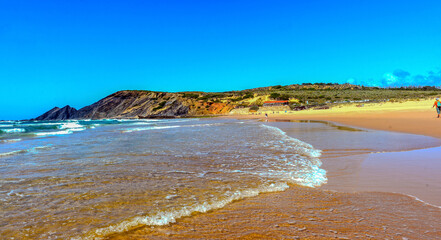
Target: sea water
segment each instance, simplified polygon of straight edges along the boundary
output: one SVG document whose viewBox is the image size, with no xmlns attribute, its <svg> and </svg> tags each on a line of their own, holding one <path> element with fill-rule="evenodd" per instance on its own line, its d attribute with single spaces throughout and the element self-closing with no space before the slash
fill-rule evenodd
<svg viewBox="0 0 441 240">
<path fill-rule="evenodd" d="M 326 172 L 320 168 L 320 151 L 309 144 L 288 136 L 280 129 L 254 121 L 186 119 L 152 120 L 124 120 L 108 119 L 104 120 L 32 121 L 14 121 L 0 122 L 0 235 L 6 239 L 95 239 L 143 226 L 165 225 L 175 222 L 181 217 L 220 208 L 235 200 L 255 196 L 262 192 L 284 191 L 291 183 L 315 188 L 327 182 Z"/>
</svg>

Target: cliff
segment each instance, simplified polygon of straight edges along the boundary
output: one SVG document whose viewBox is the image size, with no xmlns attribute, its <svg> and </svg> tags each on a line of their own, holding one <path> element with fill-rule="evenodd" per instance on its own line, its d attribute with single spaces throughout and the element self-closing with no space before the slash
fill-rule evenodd
<svg viewBox="0 0 441 240">
<path fill-rule="evenodd" d="M 235 106 L 230 104 L 209 102 L 195 98 L 193 94 L 189 97 L 184 93 L 174 93 L 162 92 L 142 91 L 127 90 L 114 93 L 90 105 L 77 110 L 68 106 L 61 109 L 56 107 L 33 120 L 54 120 L 77 119 L 92 119 L 115 118 L 161 117 L 165 118 L 170 117 L 179 117 L 186 116 L 220 114 L 229 112 Z"/>
<path fill-rule="evenodd" d="M 366 87 L 348 84 L 317 83 L 313 84 L 306 83 L 301 85 L 297 84 L 282 86 L 275 86 L 251 89 L 240 91 L 218 92 L 182 92 L 174 93 L 132 90 L 118 91 L 90 105 L 77 110 L 69 106 L 62 108 L 55 108 L 34 119 L 39 120 L 89 119 L 155 117 L 162 118 L 189 116 L 227 114 L 237 106 L 247 112 L 250 107 L 262 107 L 265 101 L 276 100 L 288 100 L 292 109 L 304 109 L 314 106 L 356 102 L 400 100 L 405 99 L 416 99 L 435 96 L 440 94 L 440 89 L 425 88 L 383 89 L 372 87 Z"/>
<path fill-rule="evenodd" d="M 80 109 L 76 113 L 72 118 L 79 119 L 91 119 L 114 118 L 136 118 L 139 116 L 148 116 L 153 115 L 166 117 L 177 116 L 182 116 L 187 114 L 189 108 L 176 93 L 151 92 L 145 91 L 119 91 L 104 98 L 93 104 Z"/>
<path fill-rule="evenodd" d="M 32 120 L 64 120 L 73 118 L 77 111 L 76 109 L 71 107 L 68 105 L 62 108 L 55 107 L 38 117 Z"/>
</svg>

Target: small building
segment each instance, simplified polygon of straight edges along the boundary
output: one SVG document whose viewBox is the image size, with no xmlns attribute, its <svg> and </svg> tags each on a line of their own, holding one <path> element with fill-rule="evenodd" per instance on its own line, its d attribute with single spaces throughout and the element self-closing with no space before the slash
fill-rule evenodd
<svg viewBox="0 0 441 240">
<path fill-rule="evenodd" d="M 264 107 L 276 106 L 280 106 L 289 105 L 289 101 L 285 100 L 281 101 L 265 101 L 263 104 Z"/>
</svg>

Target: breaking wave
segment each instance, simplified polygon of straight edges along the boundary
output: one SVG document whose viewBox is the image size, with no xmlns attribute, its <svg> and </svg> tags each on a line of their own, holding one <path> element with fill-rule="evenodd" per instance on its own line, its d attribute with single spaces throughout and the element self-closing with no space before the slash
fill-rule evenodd
<svg viewBox="0 0 441 240">
<path fill-rule="evenodd" d="M 236 200 L 256 196 L 261 193 L 287 190 L 292 183 L 315 188 L 327 182 L 326 171 L 320 168 L 321 163 L 320 159 L 321 151 L 306 143 L 286 135 L 282 130 L 255 122 L 248 122 L 205 120 L 196 119 L 183 121 L 152 121 L 118 120 L 63 121 L 44 123 L 29 123 L 29 125 L 46 126 L 19 136 L 12 135 L 6 137 L 27 140 L 16 144 L 27 149 L 17 150 L 15 144 L 2 145 L 11 148 L 4 153 L 0 153 L 0 157 L 5 157 L 22 154 L 29 154 L 9 159 L 21 162 L 39 162 L 42 156 L 35 154 L 45 149 L 54 149 L 45 158 L 47 165 L 36 167 L 30 164 L 28 171 L 43 176 L 38 180 L 42 183 L 36 187 L 42 195 L 34 200 L 34 204 L 41 205 L 44 201 L 53 202 L 51 196 L 56 193 L 48 189 L 57 184 L 71 181 L 74 176 L 78 185 L 62 184 L 63 191 L 70 192 L 74 186 L 84 186 L 82 191 L 94 194 L 93 207 L 106 206 L 107 210 L 91 216 L 78 213 L 75 227 L 82 231 L 75 231 L 64 225 L 57 225 L 68 216 L 63 205 L 53 204 L 53 209 L 43 213 L 28 212 L 38 224 L 46 224 L 37 219 L 53 218 L 54 227 L 50 230 L 63 239 L 70 238 L 81 232 L 75 239 L 97 239 L 143 226 L 157 226 L 172 223 L 183 217 L 220 208 Z M 94 141 L 85 142 L 83 137 L 37 138 L 49 136 L 72 134 L 98 126 L 117 124 L 117 126 L 102 127 L 85 133 L 85 138 L 94 138 Z M 126 200 L 139 200 L 135 206 L 116 204 L 106 205 L 109 200 L 113 201 Z M 56 181 L 48 174 L 50 169 L 64 169 Z M 164 138 L 163 131 L 152 131 L 163 129 L 180 129 Z M 63 199 L 67 201 L 77 201 L 77 195 L 66 194 Z M 92 201 L 79 201 L 78 204 L 91 208 Z M 92 167 L 70 168 L 74 163 Z M 139 131 L 151 131 L 147 134 L 128 134 Z M 18 184 L 23 188 L 29 187 L 26 182 Z M 28 142 L 40 147 L 28 148 Z M 109 194 L 110 198 L 102 194 L 102 188 Z M 95 219 L 97 224 L 91 225 L 89 219 Z M 158 204 L 158 208 L 152 209 L 150 204 Z M 124 210 L 129 208 L 137 211 L 132 213 Z M 117 176 L 109 171 L 117 171 L 121 174 Z M 23 216 L 22 223 L 31 218 Z M 42 146 L 50 142 L 55 145 Z M 25 138 L 29 135 L 33 135 L 30 140 Z M 63 147 L 56 147 L 60 141 Z M 157 195 L 149 193 L 157 190 Z"/>
<path fill-rule="evenodd" d="M 146 127 L 132 128 L 124 130 L 123 130 L 120 132 L 127 133 L 141 131 L 154 130 L 163 129 L 178 128 L 182 126 L 153 126 L 151 127 Z"/>
<path fill-rule="evenodd" d="M 227 194 L 228 196 L 223 199 L 218 199 L 198 204 L 183 207 L 173 211 L 162 211 L 155 214 L 143 216 L 136 216 L 113 225 L 93 230 L 84 237 L 78 237 L 72 239 L 102 239 L 107 236 L 112 234 L 125 232 L 142 226 L 161 226 L 176 222 L 176 220 L 183 217 L 190 216 L 195 213 L 204 213 L 212 210 L 219 209 L 234 201 L 259 195 L 261 193 L 277 192 L 286 190 L 290 187 L 285 183 L 273 183 L 271 184 L 265 185 L 258 188 L 239 190 Z"/>
<path fill-rule="evenodd" d="M 7 133 L 21 133 L 27 131 L 23 128 L 11 128 L 9 129 L 0 129 L 0 132 Z"/>
<path fill-rule="evenodd" d="M 0 140 L 0 142 L 4 143 L 8 143 L 17 142 L 21 141 L 23 139 L 6 139 L 4 140 Z"/>
<path fill-rule="evenodd" d="M 163 129 L 167 129 L 185 127 L 198 127 L 215 126 L 224 125 L 224 123 L 212 123 L 208 124 L 201 124 L 183 125 L 178 125 L 160 126 L 143 127 L 124 129 L 126 130 L 121 130 L 122 133 L 127 133 L 141 131 L 156 130 Z"/>
<path fill-rule="evenodd" d="M 50 149 L 52 148 L 52 144 L 50 144 L 45 146 L 41 146 L 33 147 L 28 149 L 18 150 L 2 153 L 0 153 L 0 157 L 5 157 L 13 155 L 28 153 L 35 153 L 39 151 L 40 150 Z"/>
<path fill-rule="evenodd" d="M 40 132 L 32 133 L 36 136 L 42 137 L 47 136 L 62 135 L 71 134 L 74 132 L 70 129 L 65 129 L 67 130 L 58 131 L 44 132 Z"/>
</svg>

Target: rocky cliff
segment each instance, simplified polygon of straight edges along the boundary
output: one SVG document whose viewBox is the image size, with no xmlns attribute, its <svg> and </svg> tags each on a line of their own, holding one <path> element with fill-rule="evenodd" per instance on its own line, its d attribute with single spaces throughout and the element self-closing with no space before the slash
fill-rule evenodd
<svg viewBox="0 0 441 240">
<path fill-rule="evenodd" d="M 189 107 L 180 99 L 178 94 L 174 93 L 151 92 L 145 91 L 119 91 L 104 98 L 93 104 L 80 109 L 77 112 L 73 117 L 77 119 L 91 119 L 114 118 L 135 118 L 139 116 L 149 116 L 153 115 L 166 117 L 187 115 Z"/>
<path fill-rule="evenodd" d="M 62 108 L 56 107 L 55 107 L 47 112 L 36 118 L 33 120 L 64 120 L 73 118 L 77 111 L 76 109 L 71 107 L 68 105 Z"/>
<path fill-rule="evenodd" d="M 76 119 L 92 119 L 115 118 L 161 117 L 174 117 L 228 113 L 234 106 L 230 104 L 209 102 L 194 97 L 188 97 L 183 93 L 154 92 L 150 91 L 139 91 L 127 90 L 125 91 L 119 91 L 104 98 L 93 104 L 77 110 L 68 106 L 61 109 L 57 107 L 34 119 L 35 120 L 53 120 Z"/>
<path fill-rule="evenodd" d="M 128 90 L 114 93 L 90 105 L 77 110 L 68 106 L 61 108 L 56 107 L 34 119 L 37 120 L 91 119 L 113 118 L 168 117 L 211 115 L 230 113 L 235 106 L 241 112 L 247 112 L 252 108 L 262 107 L 266 101 L 277 100 L 288 100 L 291 109 L 306 109 L 312 107 L 354 102 L 399 100 L 432 97 L 440 94 L 440 90 L 436 88 L 429 88 L 425 87 L 419 88 L 380 89 L 376 87 L 367 87 L 348 84 L 316 83 L 305 83 L 283 86 L 279 85 L 238 91 L 218 92 L 180 92 L 176 93 Z"/>
</svg>

